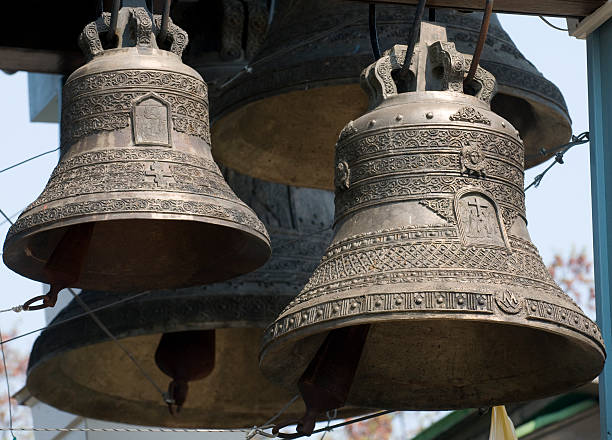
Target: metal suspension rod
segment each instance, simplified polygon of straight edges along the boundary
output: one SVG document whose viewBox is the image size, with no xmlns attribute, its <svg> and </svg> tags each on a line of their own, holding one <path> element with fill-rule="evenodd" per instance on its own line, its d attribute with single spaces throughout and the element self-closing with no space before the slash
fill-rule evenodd
<svg viewBox="0 0 612 440">
<path fill-rule="evenodd" d="M 166 0 L 164 4 L 164 8 L 162 13 L 161 26 L 159 36 L 159 41 L 163 43 L 166 39 L 168 34 L 169 20 L 170 8 L 171 4 L 171 0 Z"/>
<path fill-rule="evenodd" d="M 369 27 L 370 37 L 373 53 L 375 60 L 380 59 L 381 55 L 378 36 L 376 18 L 376 3 L 370 3 L 369 8 Z"/>
<path fill-rule="evenodd" d="M 467 76 L 464 81 L 464 83 L 468 83 L 473 80 L 477 70 L 482 52 L 483 51 L 487 36 L 491 17 L 493 9 L 494 0 L 486 0 L 485 10 L 481 27 L 479 39 L 477 43 L 476 49 L 473 56 L 472 61 L 469 72 Z"/>
<path fill-rule="evenodd" d="M 107 34 L 107 41 L 112 42 L 115 36 L 117 28 L 118 16 L 119 11 L 121 3 L 121 0 L 114 0 L 111 15 L 109 30 Z"/>
<path fill-rule="evenodd" d="M 406 58 L 400 74 L 401 78 L 406 78 L 408 76 L 411 63 L 415 46 L 420 33 L 420 28 L 425 9 L 426 4 L 426 0 L 419 0 L 415 14 L 412 28 L 410 32 L 408 46 L 406 54 Z"/>
</svg>

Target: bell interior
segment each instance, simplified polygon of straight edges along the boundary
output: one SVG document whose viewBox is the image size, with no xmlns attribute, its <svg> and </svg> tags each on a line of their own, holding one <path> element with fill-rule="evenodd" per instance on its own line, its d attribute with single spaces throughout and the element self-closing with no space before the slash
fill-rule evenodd
<svg viewBox="0 0 612 440">
<path fill-rule="evenodd" d="M 282 93 L 246 104 L 216 121 L 212 127 L 212 144 L 223 146 L 212 150 L 216 159 L 239 172 L 274 182 L 323 189 L 333 189 L 333 175 L 331 171 L 334 159 L 334 145 L 343 126 L 349 121 L 357 118 L 367 110 L 368 99 L 358 84 L 344 84 Z"/>
<path fill-rule="evenodd" d="M 234 223 L 225 225 L 221 219 L 215 223 L 170 219 L 125 219 L 96 221 L 78 282 L 74 287 L 97 290 L 109 289 L 125 291 L 141 289 L 144 285 L 149 289 L 177 287 L 221 281 L 254 270 L 266 261 L 270 252 L 264 241 L 250 233 L 237 227 Z M 21 267 L 16 267 L 18 272 L 31 278 L 48 282 L 43 268 L 59 242 L 71 226 L 65 226 L 35 232 L 23 238 L 23 245 L 8 246 L 4 249 L 13 249 L 12 254 L 5 251 L 5 261 L 14 260 L 24 262 Z"/>
<path fill-rule="evenodd" d="M 399 410 L 448 410 L 522 402 L 560 393 L 592 380 L 603 367 L 604 357 L 602 352 L 578 339 L 539 328 L 516 325 L 506 322 L 486 322 L 457 318 L 398 320 L 372 324 L 364 348 L 348 399 L 348 404 Z M 289 363 L 296 375 L 291 378 L 294 386 L 328 333 L 326 331 L 296 341 L 277 344 L 272 358 L 286 361 L 273 369 L 288 369 Z M 352 325 L 368 323 L 367 317 L 351 321 Z M 265 356 L 273 353 L 264 351 L 262 361 L 265 365 Z"/>
<path fill-rule="evenodd" d="M 356 119 L 367 111 L 368 99 L 359 84 L 342 84 L 277 94 L 244 105 L 216 120 L 212 128 L 213 144 L 223 148 L 213 148 L 213 154 L 216 159 L 239 172 L 270 181 L 292 185 L 334 190 L 333 173 L 334 147 L 341 130 L 347 122 Z M 559 145 L 565 143 L 571 134 L 568 126 L 549 110 L 550 104 L 540 103 L 533 99 L 529 102 L 521 96 L 514 96 L 509 89 L 499 91 L 492 103 L 492 109 L 518 129 L 526 145 L 533 148 L 526 150 L 526 167 L 535 166 L 550 155 L 541 156 L 537 150 L 544 144 L 551 144 L 551 138 Z"/>
<path fill-rule="evenodd" d="M 97 418 L 132 424 L 175 427 L 210 427 L 241 428 L 263 423 L 280 409 L 279 402 L 289 402 L 292 394 L 266 380 L 257 367 L 256 362 L 262 330 L 257 328 L 226 328 L 216 330 L 215 367 L 209 376 L 201 380 L 190 382 L 186 403 L 178 415 L 172 417 L 160 395 L 114 342 L 110 341 L 89 345 L 41 360 L 28 375 L 28 388 L 43 401 L 63 410 Z M 165 391 L 171 379 L 160 371 L 153 357 L 162 334 L 151 334 L 122 339 L 121 343 L 133 356 L 160 388 Z M 303 410 L 302 404 L 297 402 L 289 409 L 289 415 L 298 416 Z"/>
</svg>

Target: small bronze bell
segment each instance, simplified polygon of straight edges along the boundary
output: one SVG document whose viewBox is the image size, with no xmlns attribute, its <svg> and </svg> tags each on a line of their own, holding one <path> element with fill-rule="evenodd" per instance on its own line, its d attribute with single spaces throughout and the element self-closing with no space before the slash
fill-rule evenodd
<svg viewBox="0 0 612 440">
<path fill-rule="evenodd" d="M 36 398 L 62 410 L 93 418 L 142 425 L 174 427 L 244 428 L 263 424 L 296 395 L 264 379 L 257 364 L 259 348 L 264 329 L 302 288 L 317 265 L 331 237 L 330 225 L 333 220 L 333 194 L 325 191 L 288 187 L 260 181 L 227 170 L 227 179 L 234 191 L 250 205 L 265 223 L 271 234 L 274 251 L 272 258 L 259 270 L 222 283 L 169 291 L 157 291 L 97 312 L 98 317 L 133 355 L 163 391 L 173 381 L 169 391 L 175 402 L 172 416 L 161 397 L 116 345 L 86 316 L 53 326 L 84 312 L 74 300 L 56 316 L 50 328 L 43 332 L 34 345 L 29 363 L 27 387 Z M 80 296 L 93 310 L 125 298 L 125 294 L 85 291 Z M 291 418 L 298 418 L 305 409 L 299 400 L 283 414 Z M 351 416 L 364 412 L 353 408 L 338 415 Z M 176 345 L 181 345 L 184 350 L 176 350 Z"/>
<path fill-rule="evenodd" d="M 153 17 L 145 7 L 126 7 L 119 10 L 116 36 L 109 37 L 110 14 L 104 13 L 100 19 L 86 26 L 80 38 L 81 45 L 91 60 L 68 77 L 63 92 L 61 136 L 62 157 L 41 196 L 24 211 L 8 233 L 4 246 L 4 262 L 13 270 L 27 277 L 51 284 L 54 290 L 69 286 L 89 289 L 126 291 L 187 286 L 224 280 L 253 270 L 262 265 L 271 253 L 266 229 L 251 209 L 236 197 L 224 180 L 210 153 L 207 87 L 198 73 L 181 62 L 181 54 L 187 43 L 187 34 L 170 22 L 166 40 L 157 42 L 156 37 L 160 32 L 160 16 Z"/>
<path fill-rule="evenodd" d="M 444 28 L 425 23 L 410 66 L 411 74 L 406 93 L 398 92 L 394 74 L 405 62 L 407 46 L 396 46 L 363 72 L 362 81 L 370 96 L 370 111 L 345 127 L 336 146 L 335 236 L 326 254 L 305 288 L 266 331 L 259 364 L 268 378 L 293 390 L 309 387 L 304 397 L 309 408 L 329 409 L 331 393 L 340 401 L 363 407 L 403 410 L 451 409 L 489 406 L 529 400 L 563 392 L 592 380 L 601 370 L 606 356 L 600 330 L 553 281 L 527 232 L 523 188 L 523 146 L 516 128 L 490 110 L 489 103 L 496 89 L 494 76 L 478 66 L 475 80 L 465 85 L 475 96 L 464 93 L 464 79 L 472 59 L 456 51 L 454 44 L 445 41 Z M 336 360 L 324 351 L 325 344 L 354 345 L 352 358 Z M 310 419 L 306 416 L 297 429 L 308 434 Z M 351 337 L 337 332 L 346 328 L 362 329 Z M 313 375 L 313 364 L 322 373 Z"/>
<path fill-rule="evenodd" d="M 286 184 L 333 190 L 333 152 L 331 148 L 346 121 L 359 117 L 367 110 L 367 98 L 358 85 L 360 72 L 373 60 L 368 29 L 368 5 L 340 0 L 278 0 L 273 23 L 260 52 L 249 64 L 250 72 L 244 72 L 224 87 L 212 110 L 212 133 L 215 158 L 229 167 L 259 178 Z M 563 97 L 557 87 L 545 78 L 518 50 L 495 16 L 493 16 L 480 64 L 498 78 L 499 92 L 492 102 L 492 109 L 515 126 L 525 140 L 527 168 L 533 166 L 550 157 L 552 153 L 541 155 L 540 149 L 556 147 L 567 142 L 571 135 L 571 123 Z M 476 13 L 464 13 L 447 9 L 435 9 L 436 22 L 446 27 L 450 41 L 455 41 L 459 50 L 466 53 L 474 53 L 483 15 Z M 378 5 L 377 10 L 381 49 L 386 49 L 409 35 L 414 15 L 414 8 L 406 5 Z"/>
</svg>

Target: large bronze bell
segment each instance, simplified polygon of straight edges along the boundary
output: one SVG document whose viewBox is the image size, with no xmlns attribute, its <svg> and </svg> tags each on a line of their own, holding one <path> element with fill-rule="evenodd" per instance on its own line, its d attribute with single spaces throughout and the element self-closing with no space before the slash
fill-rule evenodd
<svg viewBox="0 0 612 440">
<path fill-rule="evenodd" d="M 563 392 L 592 380 L 601 370 L 606 356 L 600 330 L 553 281 L 527 232 L 524 201 L 523 144 L 514 126 L 491 111 L 489 104 L 495 90 L 495 78 L 479 66 L 475 79 L 465 85 L 475 96 L 464 93 L 464 80 L 472 58 L 459 52 L 446 39 L 444 28 L 425 23 L 410 66 L 411 73 L 405 93 L 398 91 L 394 73 L 403 66 L 407 46 L 396 46 L 364 71 L 361 79 L 370 97 L 370 111 L 344 127 L 336 147 L 335 233 L 333 241 L 307 285 L 266 331 L 259 361 L 265 376 L 293 390 L 299 389 L 313 413 L 345 402 L 358 406 L 402 410 L 482 407 L 534 399 Z M 307 416 L 297 430 L 308 431 Z M 338 357 L 334 347 L 347 353 Z"/>
<path fill-rule="evenodd" d="M 236 197 L 224 180 L 210 153 L 207 87 L 199 74 L 181 62 L 180 56 L 187 42 L 187 34 L 170 22 L 167 40 L 155 40 L 160 30 L 160 16 L 153 17 L 145 7 L 125 7 L 119 11 L 116 35 L 109 37 L 110 14 L 106 13 L 98 20 L 86 26 L 80 38 L 81 45 L 91 59 L 69 77 L 64 86 L 61 129 L 62 157 L 41 196 L 24 211 L 9 232 L 4 245 L 4 262 L 13 270 L 27 277 L 62 287 L 71 286 L 100 290 L 134 290 L 188 286 L 224 280 L 253 270 L 262 265 L 270 255 L 269 239 L 263 225 L 251 209 Z"/>
<path fill-rule="evenodd" d="M 134 356 L 163 391 L 172 378 L 162 372 L 156 363 L 156 354 L 165 349 L 175 350 L 177 345 L 189 346 L 193 335 L 197 340 L 196 349 L 174 354 L 185 365 L 214 365 L 208 377 L 190 382 L 183 408 L 173 417 L 160 396 L 116 345 L 87 316 L 54 326 L 84 312 L 74 300 L 60 313 L 36 341 L 30 357 L 27 387 L 38 399 L 62 410 L 94 418 L 141 425 L 176 427 L 244 428 L 262 424 L 279 411 L 294 395 L 263 378 L 257 360 L 263 330 L 301 289 L 316 266 L 331 237 L 330 225 L 333 219 L 333 194 L 323 191 L 288 187 L 259 181 L 228 171 L 228 181 L 237 194 L 252 206 L 269 228 L 274 252 L 272 257 L 260 270 L 222 283 L 170 291 L 158 291 L 95 313 L 99 318 Z M 93 309 L 124 299 L 125 295 L 102 292 L 85 291 L 80 297 Z M 297 402 L 285 414 L 295 418 L 303 412 L 303 404 Z M 164 339 L 176 338 L 172 347 L 165 344 Z M 172 363 L 174 358 L 165 358 L 162 363 Z M 354 409 L 341 415 L 355 415 Z"/>
<path fill-rule="evenodd" d="M 278 0 L 273 23 L 260 52 L 250 63 L 251 73 L 245 72 L 227 85 L 212 109 L 212 135 L 215 147 L 213 153 L 216 159 L 237 170 L 263 179 L 294 185 L 333 189 L 333 176 L 329 171 L 333 164 L 333 144 L 346 121 L 356 118 L 367 110 L 367 98 L 358 85 L 360 71 L 373 61 L 368 29 L 368 5 L 340 0 Z M 492 102 L 493 110 L 511 122 L 521 133 L 527 149 L 526 163 L 528 168 L 550 157 L 551 153 L 541 155 L 539 150 L 565 144 L 571 136 L 570 121 L 564 99 L 556 86 L 544 78 L 516 47 L 494 16 L 482 58 L 482 65 L 498 78 L 499 92 Z M 435 11 L 437 21 L 446 26 L 449 37 L 463 53 L 473 53 L 479 35 L 482 14 L 439 9 Z M 414 8 L 407 6 L 380 5 L 377 10 L 381 48 L 386 49 L 408 35 L 413 22 Z"/>
</svg>

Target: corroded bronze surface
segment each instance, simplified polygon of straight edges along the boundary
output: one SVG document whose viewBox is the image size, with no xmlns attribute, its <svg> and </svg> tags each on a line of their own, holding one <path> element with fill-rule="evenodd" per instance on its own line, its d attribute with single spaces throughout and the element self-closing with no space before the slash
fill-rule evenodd
<svg viewBox="0 0 612 440">
<path fill-rule="evenodd" d="M 254 270 L 265 262 L 270 253 L 269 240 L 265 228 L 251 209 L 237 198 L 225 182 L 210 153 L 207 86 L 198 73 L 181 62 L 180 56 L 187 43 L 187 35 L 171 22 L 165 46 L 159 48 L 155 37 L 159 31 L 160 16 L 152 18 L 144 7 L 122 8 L 119 14 L 118 49 L 105 49 L 103 42 L 109 29 L 110 14 L 106 13 L 97 21 L 86 26 L 80 38 L 80 44 L 92 60 L 68 77 L 63 94 L 61 137 L 62 157 L 41 196 L 24 211 L 9 232 L 4 247 L 4 262 L 21 275 L 45 282 L 50 282 L 46 264 L 59 241 L 72 225 L 95 221 L 93 234 L 78 281 L 72 286 L 92 289 L 127 290 L 179 287 L 223 280 Z"/>
<path fill-rule="evenodd" d="M 202 380 L 190 382 L 188 397 L 180 413 L 173 418 L 160 396 L 123 354 L 98 328 L 88 316 L 45 330 L 36 342 L 30 358 L 27 387 L 35 397 L 51 405 L 66 411 L 94 418 L 141 425 L 180 427 L 242 428 L 262 424 L 280 410 L 295 395 L 264 379 L 256 362 L 263 330 L 301 289 L 316 266 L 330 240 L 333 217 L 333 194 L 323 191 L 288 187 L 259 181 L 227 170 L 227 179 L 237 195 L 250 205 L 266 224 L 272 237 L 273 256 L 261 269 L 226 282 L 186 289 L 153 292 L 138 299 L 95 313 L 135 356 L 163 390 L 170 380 L 155 364 L 154 355 L 163 332 L 215 329 L 215 366 L 210 376 Z M 123 299 L 125 295 L 87 291 L 80 296 L 93 309 Z M 82 313 L 79 304 L 73 301 L 55 318 L 54 323 Z M 296 418 L 305 410 L 299 401 L 288 410 L 287 417 Z M 358 414 L 359 410 L 352 409 L 340 415 Z"/>
<path fill-rule="evenodd" d="M 392 409 L 449 409 L 492 406 L 557 394 L 592 380 L 602 369 L 605 357 L 602 337 L 598 328 L 554 282 L 527 233 L 523 186 L 523 146 L 516 128 L 490 110 L 489 102 L 495 90 L 495 78 L 479 66 L 475 82 L 467 86 L 478 91 L 474 97 L 463 94 L 463 79 L 472 59 L 456 51 L 453 43 L 436 41 L 440 28 L 425 24 L 412 61 L 408 93 L 399 93 L 392 73 L 404 64 L 406 46 L 396 46 L 363 72 L 363 83 L 370 97 L 371 110 L 345 127 L 336 146 L 336 222 L 334 240 L 307 285 L 266 331 L 260 361 L 264 375 L 292 390 L 330 330 L 369 323 L 371 327 L 347 402 L 354 405 Z"/>
<path fill-rule="evenodd" d="M 367 6 L 339 0 L 279 0 L 277 4 L 274 21 L 262 49 L 249 65 L 253 71 L 245 72 L 221 90 L 222 94 L 214 102 L 212 132 L 215 158 L 237 170 L 261 178 L 287 184 L 332 189 L 333 144 L 346 121 L 362 115 L 367 107 L 367 98 L 358 85 L 359 74 L 372 60 L 367 21 Z M 527 149 L 527 168 L 535 165 L 550 156 L 536 156 L 540 149 L 557 146 L 567 142 L 571 134 L 570 121 L 564 100 L 556 86 L 544 78 L 519 51 L 494 16 L 480 64 L 498 78 L 499 92 L 492 102 L 493 110 L 511 122 L 521 133 Z M 449 41 L 456 42 L 458 50 L 473 54 L 483 16 L 477 13 L 467 14 L 449 10 L 436 10 L 436 21 L 446 26 Z M 377 9 L 381 47 L 385 49 L 408 38 L 414 12 L 411 6 L 380 5 Z"/>
</svg>

